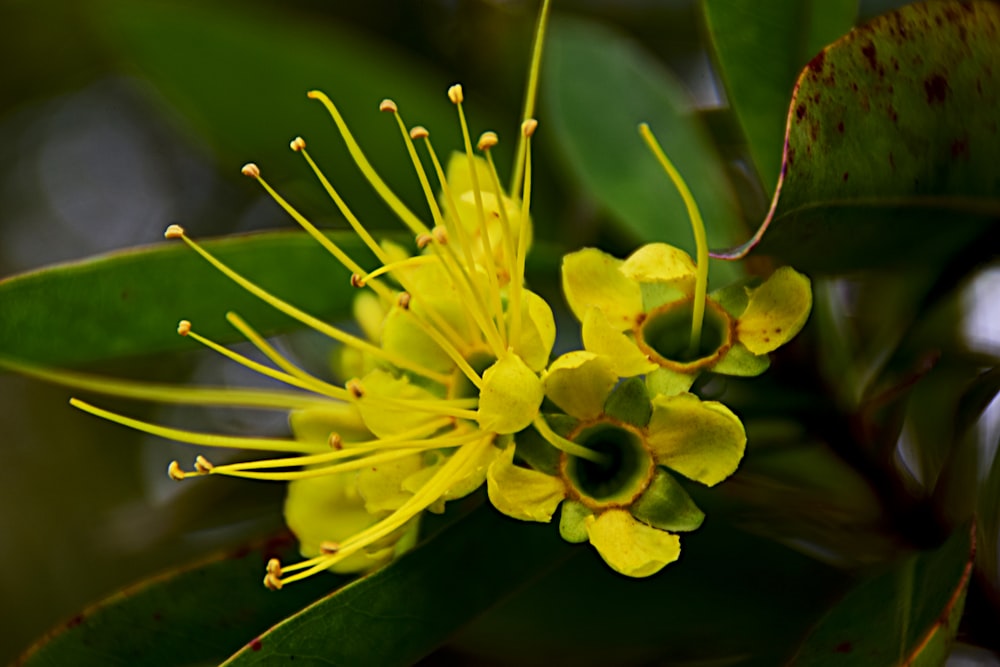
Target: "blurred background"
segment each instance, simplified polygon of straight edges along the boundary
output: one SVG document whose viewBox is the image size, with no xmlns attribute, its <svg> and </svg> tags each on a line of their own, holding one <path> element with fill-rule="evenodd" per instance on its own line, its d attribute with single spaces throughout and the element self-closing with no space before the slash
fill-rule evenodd
<svg viewBox="0 0 1000 667">
<path fill-rule="evenodd" d="M 293 225 L 239 170 L 246 161 L 257 161 L 270 180 L 322 223 L 339 224 L 287 141 L 301 134 L 371 228 L 394 228 L 393 222 L 347 160 L 328 116 L 304 92 L 317 87 L 335 98 L 375 165 L 405 200 L 418 207 L 422 196 L 393 126 L 376 111 L 382 97 L 393 96 L 409 124 L 426 124 L 441 147 L 457 145 L 457 126 L 444 93 L 450 84 L 461 80 L 476 126 L 510 138 L 518 129 L 522 93 L 537 5 L 528 1 L 446 0 L 331 3 L 314 0 L 175 3 L 157 2 L 33 2 L 3 0 L 0 9 L 0 195 L 0 277 L 160 240 L 167 224 L 181 223 L 197 238 Z M 87 416 L 66 405 L 71 391 L 10 375 L 0 375 L 0 616 L 0 664 L 13 659 L 36 638 L 83 607 L 140 578 L 281 527 L 281 487 L 228 480 L 177 485 L 165 476 L 168 461 L 191 456 L 185 449 Z M 738 130 L 720 109 L 725 103 L 706 48 L 700 9 L 693 0 L 556 0 L 554 9 L 597 18 L 641 43 L 683 81 L 730 166 L 746 218 L 759 219 L 769 202 L 740 172 Z M 622 254 L 633 245 L 562 172 L 559 158 L 539 132 L 536 234 L 554 248 L 594 244 Z M 124 377 L 165 381 L 252 385 L 259 380 L 204 354 L 189 353 L 131 359 L 89 370 Z M 220 432 L 281 434 L 286 425 L 273 415 L 104 402 L 138 417 Z M 986 313 L 974 327 L 988 347 L 996 345 L 996 317 Z M 290 337 L 284 344 L 303 357 L 318 356 L 310 338 Z M 903 3 L 871 0 L 860 4 L 863 18 Z M 996 294 L 988 276 L 974 287 L 981 294 Z M 509 165 L 512 140 L 498 154 Z"/>
</svg>

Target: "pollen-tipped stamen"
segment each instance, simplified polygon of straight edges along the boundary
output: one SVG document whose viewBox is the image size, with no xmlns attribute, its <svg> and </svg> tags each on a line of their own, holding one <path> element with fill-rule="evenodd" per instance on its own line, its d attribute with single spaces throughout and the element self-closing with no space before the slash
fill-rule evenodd
<svg viewBox="0 0 1000 667">
<path fill-rule="evenodd" d="M 258 438 L 213 434 L 186 430 L 163 426 L 124 416 L 95 406 L 75 398 L 70 398 L 70 405 L 87 413 L 142 432 L 180 442 L 204 446 L 277 452 L 298 453 L 310 453 L 316 450 L 315 445 L 310 446 L 306 443 L 292 439 L 270 438 Z"/>
<path fill-rule="evenodd" d="M 538 84 L 550 6 L 550 0 L 543 0 L 536 26 L 531 61 L 529 67 L 527 84 L 522 114 L 522 123 L 534 116 L 535 103 L 537 96 Z M 516 151 L 509 191 L 512 198 L 517 198 L 517 194 L 521 189 L 521 179 L 523 175 L 524 153 L 526 149 L 526 137 L 521 134 Z"/>
<path fill-rule="evenodd" d="M 463 97 L 460 84 L 455 84 L 449 91 L 449 96 L 455 105 L 459 118 L 467 160 L 480 233 L 480 240 L 488 277 L 489 295 L 488 299 L 492 310 L 491 314 L 495 321 L 505 348 L 507 347 L 507 335 L 497 275 L 497 269 L 488 227 L 471 139 L 462 103 Z M 457 95 L 451 95 L 454 90 L 458 91 Z M 456 225 L 460 225 L 461 221 L 456 219 Z"/>
<path fill-rule="evenodd" d="M 532 175 L 531 139 L 538 125 L 537 120 L 528 118 L 522 125 L 522 136 L 524 140 L 524 184 L 522 200 L 520 208 L 517 247 L 510 287 L 511 309 L 511 336 L 513 340 L 519 340 L 522 319 L 520 302 L 523 288 L 525 266 L 528 249 L 527 241 L 531 199 Z"/>
<path fill-rule="evenodd" d="M 701 335 L 704 318 L 708 276 L 708 248 L 705 227 L 696 202 L 686 183 L 666 154 L 646 123 L 642 123 L 639 127 L 640 134 L 679 192 L 686 207 L 692 227 L 696 244 L 696 278 L 689 350 L 689 355 L 694 355 L 700 347 Z"/>
<path fill-rule="evenodd" d="M 424 485 L 400 507 L 374 525 L 340 543 L 339 549 L 335 554 L 323 555 L 283 568 L 283 575 L 291 571 L 298 572 L 292 576 L 279 578 L 278 584 L 286 584 L 303 579 L 323 571 L 369 545 L 374 543 L 392 533 L 435 502 L 460 480 L 464 479 L 477 464 L 484 448 L 493 446 L 491 439 L 483 438 L 481 442 L 458 449 Z"/>
<path fill-rule="evenodd" d="M 321 102 L 330 114 L 347 146 L 350 153 L 356 164 L 369 182 L 386 203 L 402 221 L 415 234 L 424 233 L 428 231 L 426 226 L 395 194 L 381 178 L 367 159 L 360 147 L 348 128 L 338 109 L 326 95 L 320 91 L 310 91 L 306 96 Z"/>
<path fill-rule="evenodd" d="M 191 239 L 181 231 L 173 237 L 181 239 L 221 272 L 249 292 L 281 312 L 325 335 L 332 339 L 381 359 L 402 369 L 408 370 L 442 384 L 447 384 L 449 376 L 426 368 L 403 356 L 393 353 L 360 338 L 346 333 L 312 316 L 271 294 L 233 270 Z M 175 225 L 168 229 L 169 233 Z"/>
<path fill-rule="evenodd" d="M 483 134 L 476 147 L 484 154 L 487 163 L 494 196 L 498 204 L 498 213 L 500 218 L 504 248 L 505 266 L 508 282 L 512 279 L 515 272 L 516 252 L 513 238 L 511 233 L 510 224 L 498 175 L 492 155 L 491 149 L 498 143 L 496 133 L 490 131 Z"/>
</svg>

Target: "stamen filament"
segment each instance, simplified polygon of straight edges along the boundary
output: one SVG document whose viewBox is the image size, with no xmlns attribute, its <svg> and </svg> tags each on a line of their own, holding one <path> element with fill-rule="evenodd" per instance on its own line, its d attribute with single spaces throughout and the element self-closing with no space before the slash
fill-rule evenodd
<svg viewBox="0 0 1000 667">
<path fill-rule="evenodd" d="M 186 336 L 239 364 L 262 375 L 275 379 L 289 385 L 297 387 L 339 400 L 350 400 L 351 396 L 345 389 L 310 377 L 303 378 L 276 370 L 258 362 L 252 360 L 236 352 L 198 334 L 190 329 L 190 323 L 183 320 L 179 329 Z"/>
<path fill-rule="evenodd" d="M 412 518 L 435 502 L 439 498 L 458 480 L 462 479 L 467 473 L 466 469 L 482 455 L 481 449 L 493 446 L 491 438 L 483 438 L 481 442 L 460 449 L 443 464 L 440 470 L 409 499 L 391 514 L 373 526 L 356 534 L 340 544 L 336 553 L 322 556 L 285 568 L 283 572 L 298 571 L 294 576 L 279 579 L 280 584 L 286 584 L 303 579 L 322 571 L 367 546 L 394 532 Z"/>
<path fill-rule="evenodd" d="M 511 338 L 515 341 L 519 341 L 522 317 L 521 312 L 521 298 L 528 245 L 528 223 L 530 212 L 532 178 L 531 155 L 531 137 L 537 127 L 537 121 L 528 118 L 522 125 L 522 136 L 524 140 L 524 187 L 522 203 L 520 209 L 517 250 L 515 261 L 515 268 L 512 275 L 510 288 L 511 328 Z"/>
<path fill-rule="evenodd" d="M 554 447 L 570 455 L 585 459 L 601 465 L 608 465 L 611 461 L 608 456 L 590 449 L 556 434 L 540 414 L 532 421 L 536 429 L 542 437 Z"/>
<path fill-rule="evenodd" d="M 142 383 L 125 380 L 108 378 L 70 371 L 53 370 L 0 358 L 0 366 L 31 377 L 78 389 L 131 399 L 176 404 L 285 410 L 299 409 L 329 405 L 328 401 L 306 394 L 292 391 L 180 386 L 150 383 Z"/>
<path fill-rule="evenodd" d="M 457 84 L 448 91 L 458 113 L 465 148 L 475 204 L 480 234 L 480 238 L 488 280 L 489 295 L 488 300 L 492 309 L 491 316 L 495 320 L 503 348 L 507 347 L 506 325 L 503 314 L 503 308 L 499 290 L 496 265 L 486 219 L 481 190 L 469 130 L 462 103 L 462 97 L 461 86 Z M 455 224 L 462 224 L 459 220 Z"/>
<path fill-rule="evenodd" d="M 507 266 L 505 268 L 508 274 L 508 281 L 513 280 L 516 272 L 516 252 L 510 228 L 510 223 L 503 200 L 503 193 L 499 182 L 499 178 L 491 152 L 488 148 L 484 148 L 483 152 L 487 161 L 494 195 L 497 201 L 501 224 L 504 247 L 504 254 Z"/>
<path fill-rule="evenodd" d="M 417 255 L 393 262 L 384 263 L 382 266 L 370 272 L 361 274 L 361 283 L 366 285 L 369 280 L 401 269 L 414 267 L 432 263 L 439 260 L 435 257 L 424 255 Z"/>
<path fill-rule="evenodd" d="M 298 149 L 322 185 L 341 213 L 355 232 L 379 261 L 382 265 L 387 262 L 388 258 L 382 248 L 371 235 L 360 221 L 353 213 L 322 171 L 307 152 L 303 142 L 302 147 Z"/>
<path fill-rule="evenodd" d="M 292 439 L 270 438 L 256 438 L 205 433 L 167 427 L 124 416 L 92 405 L 76 398 L 70 398 L 70 405 L 90 414 L 148 434 L 195 445 L 264 451 L 310 454 L 316 452 L 316 444 Z"/>
<path fill-rule="evenodd" d="M 533 117 L 535 104 L 537 96 L 538 82 L 549 13 L 550 0 L 543 0 L 536 27 L 524 103 L 522 117 L 522 123 Z M 522 168 L 526 146 L 526 137 L 522 134 L 519 138 L 515 156 L 509 191 L 512 198 L 517 198 L 517 194 L 521 189 Z"/>
<path fill-rule="evenodd" d="M 330 99 L 323 93 L 319 91 L 311 91 L 306 95 L 311 99 L 318 100 L 324 105 L 336 124 L 341 135 L 347 145 L 349 151 L 356 164 L 369 182 L 386 203 L 407 227 L 415 234 L 420 234 L 429 232 L 426 226 L 395 194 L 381 178 L 367 159 L 357 142 L 349 130 L 339 111 Z"/>
<path fill-rule="evenodd" d="M 288 374 L 307 382 L 322 382 L 317 378 L 302 370 L 282 355 L 244 320 L 236 312 L 229 311 L 226 315 L 226 319 L 262 353 L 269 359 Z"/>
<path fill-rule="evenodd" d="M 639 125 L 640 134 L 663 168 L 681 195 L 690 218 L 696 245 L 696 279 L 689 350 L 689 354 L 695 354 L 699 348 L 704 316 L 708 275 L 708 248 L 705 227 L 695 200 L 685 182 L 665 153 L 646 122 Z"/>
<path fill-rule="evenodd" d="M 216 465 L 210 470 L 209 474 L 265 481 L 290 481 L 317 478 L 339 473 L 362 469 L 373 465 L 403 458 L 422 452 L 424 449 L 410 448 L 385 452 L 354 460 L 327 466 L 302 470 L 279 472 L 255 472 L 251 470 L 235 469 L 229 465 Z M 289 467 L 299 465 L 294 458 L 290 458 L 285 465 Z"/>
<path fill-rule="evenodd" d="M 276 309 L 323 334 L 337 341 L 378 357 L 400 368 L 408 370 L 443 384 L 447 384 L 449 376 L 427 369 L 407 358 L 391 352 L 357 337 L 346 333 L 314 317 L 276 297 L 236 272 L 188 237 L 179 226 L 171 226 L 167 234 L 168 238 L 179 237 L 187 244 L 221 272 L 249 292 Z"/>
</svg>

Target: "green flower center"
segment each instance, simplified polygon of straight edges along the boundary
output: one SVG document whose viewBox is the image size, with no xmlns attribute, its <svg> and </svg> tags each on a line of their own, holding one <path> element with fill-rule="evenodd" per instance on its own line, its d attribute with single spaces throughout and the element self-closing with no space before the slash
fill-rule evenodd
<svg viewBox="0 0 1000 667">
<path fill-rule="evenodd" d="M 599 463 L 564 454 L 561 465 L 563 476 L 580 497 L 580 501 L 594 509 L 612 506 L 627 506 L 636 500 L 647 488 L 655 468 L 655 463 L 641 436 L 629 427 L 603 423 L 585 428 L 571 439 L 578 444 L 605 455 L 609 459 L 607 463 Z"/>
<path fill-rule="evenodd" d="M 712 365 L 719 360 L 732 344 L 733 321 L 727 313 L 711 300 L 706 301 L 704 325 L 697 350 L 691 351 L 690 346 L 693 302 L 690 298 L 665 304 L 651 311 L 634 330 L 637 344 L 655 363 L 682 372 L 692 372 Z"/>
</svg>

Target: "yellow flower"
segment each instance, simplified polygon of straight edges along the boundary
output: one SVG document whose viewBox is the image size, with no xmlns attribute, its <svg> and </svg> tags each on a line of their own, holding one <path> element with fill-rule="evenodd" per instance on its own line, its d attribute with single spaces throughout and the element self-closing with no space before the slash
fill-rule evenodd
<svg viewBox="0 0 1000 667">
<path fill-rule="evenodd" d="M 488 489 L 492 503 L 501 511 L 520 520 L 548 522 L 561 503 L 560 533 L 569 542 L 590 542 L 612 569 L 631 577 L 649 577 L 680 556 L 680 541 L 675 533 L 699 528 L 704 516 L 675 478 L 674 472 L 711 487 L 735 472 L 745 450 L 746 436 L 741 421 L 720 402 L 702 401 L 690 393 L 649 398 L 641 380 L 621 382 L 606 358 L 581 350 L 558 358 L 544 375 L 545 395 L 571 418 L 560 421 L 567 442 L 555 458 L 552 451 L 530 447 L 527 441 L 507 448 L 488 468 Z M 515 453 L 532 465 L 532 469 L 514 464 Z M 597 454 L 600 458 L 578 456 L 584 452 Z"/>
<path fill-rule="evenodd" d="M 216 465 L 201 455 L 189 472 L 173 461 L 168 472 L 175 479 L 212 475 L 291 482 L 285 508 L 288 524 L 299 537 L 305 561 L 288 566 L 269 562 L 265 584 L 274 589 L 324 570 L 360 571 L 381 565 L 412 544 L 417 521 L 424 510 L 442 511 L 444 502 L 468 494 L 483 484 L 489 466 L 518 432 L 542 421 L 539 412 L 544 395 L 540 373 L 548 362 L 555 336 L 553 313 L 543 299 L 524 288 L 524 268 L 531 235 L 531 138 L 538 124 L 530 117 L 548 3 L 542 8 L 511 194 L 502 190 L 490 152 L 499 139 L 493 131 L 481 135 L 475 155 L 463 108 L 463 87 L 452 85 L 447 94 L 457 111 L 465 150 L 443 169 L 424 127 L 407 128 L 395 102 L 386 99 L 378 107 L 395 118 L 407 153 L 422 186 L 429 211 L 430 224 L 411 211 L 376 173 L 331 99 L 316 90 L 308 95 L 328 110 L 359 169 L 416 240 L 417 255 L 375 241 L 307 151 L 305 140 L 296 137 L 289 146 L 304 158 L 341 213 L 380 265 L 366 270 L 311 223 L 265 181 L 255 163 L 243 167 L 297 223 L 352 273 L 351 284 L 364 291 L 354 310 L 367 337 L 352 335 L 299 309 L 230 268 L 173 224 L 164 235 L 184 242 L 233 281 L 283 313 L 344 346 L 339 366 L 357 369 L 361 375 L 337 386 L 294 365 L 234 312 L 226 317 L 271 363 L 253 361 L 198 334 L 190 322 L 182 321 L 177 331 L 247 367 L 297 390 L 254 393 L 237 390 L 213 390 L 213 403 L 238 406 L 253 395 L 252 406 L 288 410 L 294 438 L 261 438 L 226 436 L 169 428 L 125 417 L 74 399 L 73 406 L 142 431 L 193 444 L 277 452 L 279 458 Z M 414 142 L 422 143 L 431 167 L 430 176 Z M 111 393 L 137 395 L 112 384 L 103 385 Z"/>
</svg>

